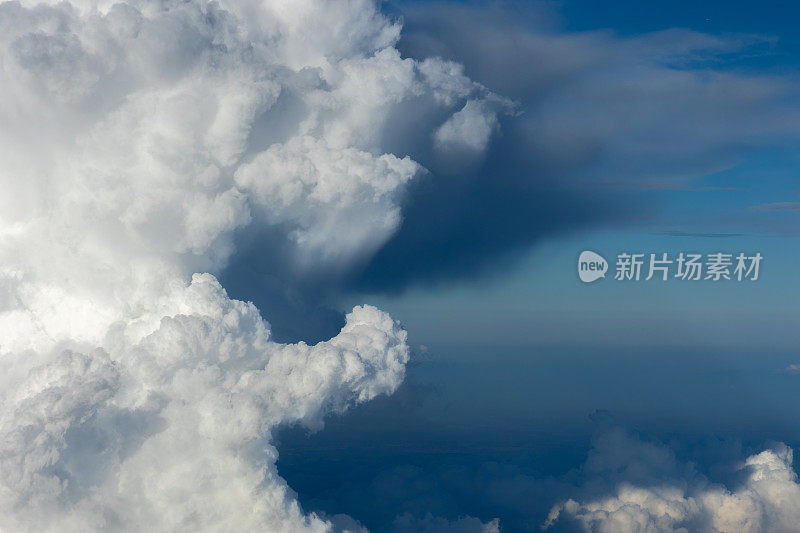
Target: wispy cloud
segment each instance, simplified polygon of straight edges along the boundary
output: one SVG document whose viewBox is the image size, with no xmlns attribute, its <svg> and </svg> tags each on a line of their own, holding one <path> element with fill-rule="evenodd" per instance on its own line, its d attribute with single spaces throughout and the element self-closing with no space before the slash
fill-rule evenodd
<svg viewBox="0 0 800 533">
<path fill-rule="evenodd" d="M 800 374 L 800 364 L 795 363 L 791 364 L 790 364 L 785 367 L 784 372 L 790 374 Z"/>
<path fill-rule="evenodd" d="M 800 211 L 800 202 L 776 202 L 774 203 L 765 203 L 752 206 L 748 209 L 754 212 L 770 212 L 793 211 Z"/>
<path fill-rule="evenodd" d="M 664 232 L 659 232 L 658 235 L 664 235 L 678 237 L 690 237 L 713 238 L 723 238 L 740 237 L 746 235 L 742 233 L 718 233 L 696 232 L 674 231 L 666 231 Z"/>
</svg>

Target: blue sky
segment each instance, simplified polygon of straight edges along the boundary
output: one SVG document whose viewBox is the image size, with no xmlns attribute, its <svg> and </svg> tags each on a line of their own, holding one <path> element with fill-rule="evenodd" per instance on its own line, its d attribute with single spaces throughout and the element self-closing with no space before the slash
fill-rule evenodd
<svg viewBox="0 0 800 533">
<path fill-rule="evenodd" d="M 800 215 L 798 117 L 789 109 L 797 99 L 796 86 L 772 103 L 786 110 L 775 131 L 719 140 L 729 135 L 708 121 L 718 120 L 721 128 L 759 128 L 759 119 L 732 119 L 726 106 L 711 115 L 670 116 L 652 112 L 636 130 L 663 145 L 652 149 L 642 136 L 644 156 L 630 139 L 607 139 L 601 154 L 574 168 L 558 163 L 513 168 L 535 180 L 556 179 L 569 190 L 588 191 L 588 214 L 606 202 L 625 216 L 582 216 L 581 210 L 535 218 L 520 216 L 519 223 L 554 227 L 514 245 L 505 256 L 490 244 L 484 250 L 504 257 L 486 268 L 435 277 L 417 276 L 398 291 L 357 290 L 341 299 L 342 309 L 360 300 L 376 304 L 402 321 L 418 354 L 407 389 L 381 406 L 360 409 L 313 436 L 288 434 L 280 467 L 308 507 L 343 508 L 378 530 L 398 506 L 420 514 L 424 508 L 408 494 L 418 490 L 437 505 L 439 513 L 455 519 L 483 501 L 479 519 L 499 516 L 507 531 L 526 531 L 542 523 L 548 506 L 500 505 L 486 487 L 503 482 L 546 499 L 562 493 L 561 484 L 579 472 L 605 419 L 665 444 L 713 478 L 720 463 L 736 460 L 772 441 L 800 445 L 796 424 L 800 381 L 789 366 L 800 360 L 797 303 Z M 690 71 L 699 77 L 732 75 L 771 83 L 796 83 L 800 51 L 795 22 L 799 7 L 787 2 L 599 2 L 565 0 L 544 5 L 523 3 L 469 4 L 400 3 L 391 6 L 392 13 L 404 13 L 409 51 L 449 51 L 466 64 L 467 73 L 493 89 L 511 88 L 527 115 L 546 116 L 550 105 L 563 106 L 559 93 L 543 98 L 514 85 L 514 80 L 493 79 L 486 59 L 469 60 L 479 52 L 491 55 L 491 26 L 507 24 L 522 35 L 527 24 L 550 37 L 580 39 L 599 35 L 613 47 L 653 32 L 682 28 L 743 45 L 665 63 L 668 72 Z M 578 281 L 575 262 L 581 250 L 595 250 L 613 262 L 618 253 L 760 252 L 765 259 L 757 282 L 614 281 L 613 274 L 589 286 Z M 335 490 L 302 474 L 330 461 L 333 476 L 344 470 L 365 470 Z M 460 24 L 481 24 L 470 46 L 459 36 L 447 37 Z M 657 92 L 660 96 L 641 105 L 656 106 L 684 98 L 690 109 L 692 96 Z M 681 46 L 684 35 L 672 32 L 657 39 L 660 47 Z M 706 145 L 696 152 L 680 138 L 684 131 Z M 336 491 L 351 489 L 371 502 L 366 506 Z M 580 101 L 580 91 L 574 102 L 592 119 L 595 103 Z M 490 157 L 482 172 L 495 173 L 507 168 Z M 444 240 L 435 251 L 411 248 L 414 253 L 446 254 L 450 245 Z M 452 485 L 452 477 L 468 476 L 463 492 Z M 499 142 L 519 146 L 507 131 Z M 772 121 L 773 110 L 764 109 L 764 121 Z M 697 98 L 718 98 L 713 90 Z M 545 71 L 556 69 L 539 57 Z M 603 84 L 604 73 L 589 78 Z M 561 116 L 574 128 L 569 112 Z"/>
<path fill-rule="evenodd" d="M 647 334 L 668 339 L 671 327 L 684 327 L 693 334 L 687 342 L 734 343 L 746 342 L 754 348 L 768 342 L 789 348 L 795 341 L 790 313 L 794 303 L 791 288 L 800 259 L 797 235 L 800 213 L 789 205 L 800 200 L 798 174 L 800 155 L 796 137 L 786 137 L 762 145 L 737 149 L 717 168 L 692 170 L 688 173 L 655 164 L 646 171 L 664 176 L 652 179 L 633 176 L 618 183 L 613 170 L 598 177 L 608 189 L 617 190 L 625 203 L 646 206 L 634 221 L 603 221 L 547 236 L 534 246 L 524 247 L 517 259 L 489 274 L 468 280 L 449 280 L 433 285 L 423 283 L 398 296 L 372 295 L 373 301 L 397 312 L 421 343 L 453 343 L 482 336 L 492 342 L 536 342 L 536 322 L 545 321 L 548 340 L 570 344 L 583 341 L 589 344 L 604 337 L 581 317 L 590 312 L 614 335 L 628 335 L 628 342 L 646 342 L 640 337 L 642 320 L 653 320 Z M 714 35 L 751 34 L 770 39 L 768 48 L 727 55 L 712 68 L 735 72 L 780 73 L 794 79 L 799 59 L 796 34 L 789 22 L 796 7 L 789 3 L 737 3 L 627 2 L 608 4 L 568 1 L 547 3 L 544 11 L 560 32 L 609 31 L 625 37 L 674 28 L 686 28 Z M 582 249 L 594 249 L 612 258 L 622 251 L 661 252 L 701 251 L 760 252 L 765 256 L 763 277 L 755 284 L 715 286 L 709 284 L 651 283 L 584 286 L 575 277 L 574 259 Z M 540 4 L 510 3 L 512 10 L 521 12 L 541 10 Z M 748 331 L 752 325 L 758 334 L 740 338 L 722 333 Z M 783 210 L 762 210 L 759 206 L 787 204 Z M 579 175 L 576 186 L 588 186 Z M 471 324 L 459 333 L 457 324 Z M 590 167 L 585 172 L 594 174 L 600 171 Z M 767 326 L 765 316 L 775 317 Z"/>
<path fill-rule="evenodd" d="M 658 1 L 648 2 L 622 1 L 604 5 L 595 2 L 569 0 L 561 2 L 553 2 L 553 6 L 561 13 L 565 27 L 576 31 L 601 28 L 608 28 L 623 34 L 631 34 L 674 27 L 683 27 L 711 33 L 728 33 L 732 32 L 753 33 L 776 37 L 780 40 L 773 57 L 759 57 L 754 64 L 768 65 L 776 58 L 781 58 L 784 65 L 795 63 L 798 43 L 796 34 L 793 30 L 792 17 L 797 14 L 797 7 L 793 2 L 781 1 L 758 2 L 748 1 L 732 1 L 678 2 Z"/>
</svg>

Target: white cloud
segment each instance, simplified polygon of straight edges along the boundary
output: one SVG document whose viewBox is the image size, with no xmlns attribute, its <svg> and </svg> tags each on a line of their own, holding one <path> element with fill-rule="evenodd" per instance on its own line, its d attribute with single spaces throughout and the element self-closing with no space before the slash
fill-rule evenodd
<svg viewBox="0 0 800 533">
<path fill-rule="evenodd" d="M 475 152 L 482 152 L 486 147 L 492 133 L 498 124 L 496 113 L 489 109 L 484 102 L 469 100 L 463 108 L 452 116 L 436 130 L 434 138 L 438 146 L 445 150 L 456 150 L 460 149 Z"/>
<path fill-rule="evenodd" d="M 391 154 L 384 154 L 378 157 L 353 148 L 335 149 L 324 141 L 304 136 L 294 138 L 285 144 L 276 144 L 258 155 L 251 163 L 243 165 L 236 171 L 235 180 L 240 189 L 248 194 L 255 209 L 263 211 L 266 219 L 275 224 L 290 222 L 295 228 L 291 234 L 292 239 L 304 253 L 307 262 L 317 258 L 342 259 L 351 258 L 362 250 L 372 251 L 394 232 L 400 221 L 400 211 L 397 200 L 403 185 L 413 178 L 420 166 L 407 157 L 399 158 Z"/>
<path fill-rule="evenodd" d="M 742 476 L 742 482 L 729 488 L 709 481 L 694 470 L 691 464 L 680 463 L 669 449 L 661 445 L 646 443 L 618 428 L 606 433 L 584 469 L 592 478 L 584 489 L 594 493 L 578 499 L 569 499 L 553 507 L 543 528 L 548 528 L 565 517 L 574 521 L 585 531 L 602 532 L 628 532 L 641 531 L 664 532 L 694 531 L 755 533 L 762 532 L 794 532 L 800 522 L 800 484 L 792 466 L 792 450 L 782 444 L 747 458 L 737 469 Z M 600 478 L 611 484 L 607 493 L 597 495 Z"/>
<path fill-rule="evenodd" d="M 405 333 L 388 315 L 370 306 L 354 308 L 339 336 L 314 346 L 277 344 L 269 340 L 269 330 L 253 305 L 229 299 L 211 274 L 197 275 L 188 287 L 172 296 L 171 303 L 181 312 L 161 317 L 158 327 L 135 344 L 128 342 L 125 327 L 112 328 L 102 348 L 89 353 L 57 352 L 4 394 L 0 441 L 2 529 L 76 531 L 122 528 L 126 530 L 253 530 L 265 527 L 276 531 L 325 530 L 323 520 L 302 513 L 273 465 L 278 453 L 269 443 L 270 430 L 280 424 L 298 422 L 318 428 L 325 413 L 343 411 L 348 405 L 392 392 L 401 382 L 408 357 Z"/>
<path fill-rule="evenodd" d="M 354 308 L 338 336 L 316 345 L 274 343 L 268 324 L 252 304 L 230 299 L 215 278 L 234 252 L 234 231 L 249 225 L 265 225 L 287 236 L 296 265 L 323 270 L 343 269 L 371 254 L 398 228 L 403 187 L 422 170 L 417 163 L 382 146 L 391 116 L 419 99 L 427 99 L 438 117 L 455 114 L 465 103 L 495 98 L 448 62 L 404 60 L 394 47 L 400 29 L 367 0 L 172 2 L 134 1 L 0 3 L 0 308 L 0 529 L 14 531 L 180 531 L 323 531 L 334 527 L 328 520 L 303 511 L 275 468 L 277 452 L 270 442 L 272 429 L 287 422 L 319 427 L 324 415 L 393 391 L 402 380 L 409 352 L 404 331 L 386 314 L 369 306 Z"/>
<path fill-rule="evenodd" d="M 791 374 L 796 374 L 800 373 L 800 364 L 794 363 L 787 365 L 784 370 L 784 372 Z"/>
</svg>

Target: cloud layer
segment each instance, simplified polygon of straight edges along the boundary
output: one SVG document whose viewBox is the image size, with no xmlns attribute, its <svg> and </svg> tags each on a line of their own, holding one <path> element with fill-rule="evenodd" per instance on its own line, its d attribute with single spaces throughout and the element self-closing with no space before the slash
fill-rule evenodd
<svg viewBox="0 0 800 533">
<path fill-rule="evenodd" d="M 602 431 L 595 440 L 595 446 L 581 472 L 588 479 L 580 490 L 586 494 L 576 500 L 571 498 L 553 507 L 543 529 L 568 521 L 588 532 L 625 532 L 642 531 L 665 532 L 692 531 L 725 532 L 793 532 L 800 521 L 800 484 L 792 465 L 793 454 L 791 449 L 782 444 L 747 457 L 742 463 L 731 467 L 732 477 L 737 480 L 728 486 L 710 481 L 695 470 L 694 465 L 679 461 L 671 449 L 659 443 L 646 442 L 624 429 L 617 427 Z"/>
</svg>

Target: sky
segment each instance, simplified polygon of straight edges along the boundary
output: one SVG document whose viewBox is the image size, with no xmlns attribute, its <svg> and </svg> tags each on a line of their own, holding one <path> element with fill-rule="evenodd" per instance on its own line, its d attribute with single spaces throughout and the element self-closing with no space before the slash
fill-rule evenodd
<svg viewBox="0 0 800 533">
<path fill-rule="evenodd" d="M 40 1 L 0 2 L 0 531 L 572 532 L 685 531 L 795 532 L 800 524 L 800 483 L 798 476 L 800 369 L 796 301 L 800 204 L 800 45 L 795 26 L 799 8 L 788 2 L 403 1 L 337 0 Z M 762 255 L 758 280 L 615 280 L 619 254 L 719 254 Z M 587 283 L 578 276 L 582 251 L 598 253 L 607 264 L 606 277 Z"/>
<path fill-rule="evenodd" d="M 725 135 L 699 116 L 680 116 L 694 105 L 692 94 L 681 95 L 682 101 L 668 97 L 621 109 L 619 120 L 644 136 L 630 147 L 631 139 L 604 138 L 599 141 L 606 144 L 566 187 L 602 187 L 592 194 L 607 194 L 625 216 L 580 221 L 580 228 L 555 228 L 496 271 L 464 283 L 421 284 L 400 295 L 373 297 L 411 323 L 422 344 L 445 343 L 459 335 L 475 335 L 493 343 L 522 344 L 544 340 L 567 345 L 617 342 L 634 344 L 675 344 L 790 348 L 794 343 L 792 284 L 798 255 L 795 227 L 798 220 L 796 178 L 799 153 L 795 134 L 780 135 L 763 144 L 753 138 L 722 141 Z M 413 2 L 397 5 L 413 12 L 405 17 L 410 48 L 449 49 L 467 65 L 467 71 L 491 88 L 494 81 L 487 58 L 469 60 L 459 56 L 458 37 L 420 37 L 414 23 L 425 9 L 459 12 L 454 18 L 467 24 L 487 13 L 502 20 L 510 12 L 529 18 L 530 27 L 543 27 L 555 48 L 602 36 L 622 42 L 679 28 L 715 38 L 760 41 L 753 49 L 687 58 L 698 66 L 669 66 L 661 76 L 685 68 L 702 78 L 714 70 L 714 75 L 797 78 L 796 34 L 785 24 L 791 3 L 741 4 L 706 2 L 690 5 L 678 2 L 618 3 L 612 8 L 592 2 L 562 2 L 539 5 L 516 3 L 482 5 L 454 3 L 439 7 Z M 662 253 L 730 251 L 763 252 L 765 275 L 753 286 L 717 286 L 665 283 L 582 285 L 574 274 L 575 257 L 584 249 L 596 250 L 613 259 L 620 252 Z M 561 98 L 556 87 L 551 97 L 521 96 L 523 104 L 540 97 L 524 114 L 548 113 L 548 107 Z M 693 154 L 683 146 L 682 135 L 696 135 L 706 147 Z M 706 85 L 708 101 L 695 103 L 712 107 L 732 89 L 719 87 L 719 95 Z M 721 105 L 720 116 L 703 117 L 726 123 L 736 111 Z M 787 107 L 780 128 L 794 129 L 798 123 Z M 763 127 L 770 111 L 754 117 L 751 128 Z M 674 120 L 665 119 L 658 108 L 676 106 Z M 588 113 L 603 114 L 579 99 L 572 101 Z M 664 41 L 685 42 L 690 35 L 663 35 Z M 446 327 L 447 323 L 471 325 L 459 334 Z M 434 16 L 419 23 L 423 26 L 446 25 Z M 643 101 L 652 96 L 644 86 L 633 92 Z M 512 46 L 524 49 L 523 29 Z M 486 320 L 489 313 L 505 313 L 503 319 Z M 646 151 L 650 160 L 629 162 Z M 645 113 L 647 122 L 638 123 L 634 113 Z M 607 134 L 627 137 L 624 127 Z M 607 199 L 595 197 L 587 211 Z M 782 99 L 787 103 L 798 96 L 790 91 Z M 686 333 L 675 342 L 674 327 Z M 622 79 L 620 86 L 644 81 Z M 539 178 L 528 167 L 530 181 Z M 478 31 L 493 32 L 488 23 Z M 573 221 L 582 215 L 569 213 Z"/>
<path fill-rule="evenodd" d="M 305 502 L 328 511 L 342 508 L 375 530 L 439 528 L 427 513 L 455 518 L 472 514 L 485 521 L 499 516 L 501 531 L 534 531 L 546 522 L 551 502 L 572 497 L 561 485 L 579 485 L 588 474 L 587 457 L 602 455 L 597 442 L 618 430 L 660 446 L 734 492 L 742 480 L 725 479 L 722 471 L 777 441 L 797 447 L 797 355 L 796 266 L 800 261 L 796 229 L 797 139 L 786 136 L 755 147 L 738 146 L 719 160 L 711 152 L 681 169 L 684 158 L 644 165 L 621 180 L 613 159 L 601 171 L 588 164 L 584 170 L 610 182 L 609 189 L 639 206 L 635 221 L 607 220 L 552 232 L 524 247 L 511 259 L 479 275 L 420 282 L 395 295 L 365 292 L 344 298 L 348 304 L 361 298 L 387 310 L 407 327 L 412 345 L 423 351 L 398 397 L 355 410 L 317 434 L 287 431 L 280 467 Z M 797 77 L 798 49 L 789 3 L 742 3 L 620 2 L 613 5 L 566 1 L 535 7 L 518 3 L 483 5 L 399 3 L 391 6 L 405 16 L 406 50 L 419 52 L 423 38 L 455 41 L 426 45 L 439 53 L 445 49 L 467 65 L 467 73 L 495 89 L 492 68 L 467 55 L 492 45 L 468 31 L 462 36 L 433 37 L 428 8 L 446 13 L 463 9 L 458 25 L 508 9 L 537 25 L 547 16 L 547 31 L 563 38 L 599 33 L 630 40 L 647 33 L 682 28 L 716 36 L 747 35 L 764 40 L 752 50 L 726 54 L 698 67 L 752 75 Z M 759 251 L 765 258 L 760 279 L 756 283 L 614 282 L 614 257 L 624 251 L 650 253 Z M 554 522 L 552 528 L 569 531 L 629 531 L 648 523 L 657 531 L 721 529 L 688 521 L 659 521 L 658 511 L 639 515 L 647 506 L 637 502 L 636 511 L 579 517 L 574 523 Z M 582 250 L 594 250 L 612 261 L 609 278 L 587 286 L 576 277 L 576 258 Z M 329 479 L 348 478 L 345 487 L 319 479 L 312 472 L 325 468 Z M 703 130 L 707 124 L 689 116 L 685 128 Z M 740 530 L 763 531 L 771 528 L 755 520 Z M 671 483 L 661 471 L 645 486 Z M 396 517 L 423 519 L 410 527 Z"/>
</svg>

